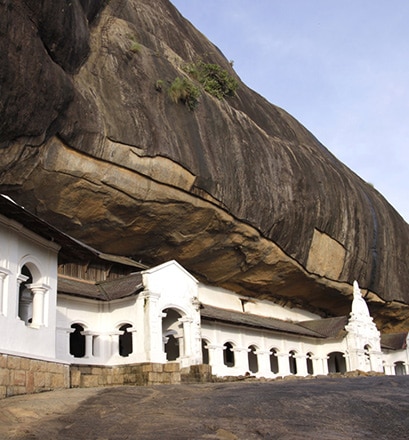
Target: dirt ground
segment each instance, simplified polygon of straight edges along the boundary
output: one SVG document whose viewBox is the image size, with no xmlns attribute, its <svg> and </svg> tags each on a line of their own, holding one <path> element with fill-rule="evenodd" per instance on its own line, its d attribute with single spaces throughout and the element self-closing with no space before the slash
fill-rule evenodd
<svg viewBox="0 0 409 440">
<path fill-rule="evenodd" d="M 217 439 L 221 440 L 284 439 L 324 440 L 363 439 L 409 439 L 409 376 L 392 377 L 322 378 L 318 379 L 264 382 L 251 380 L 231 383 L 212 383 L 206 384 L 140 387 L 120 387 L 100 389 L 72 389 L 27 396 L 12 397 L 0 401 L 0 440 L 46 440 L 50 439 L 67 440 L 127 440 Z"/>
</svg>

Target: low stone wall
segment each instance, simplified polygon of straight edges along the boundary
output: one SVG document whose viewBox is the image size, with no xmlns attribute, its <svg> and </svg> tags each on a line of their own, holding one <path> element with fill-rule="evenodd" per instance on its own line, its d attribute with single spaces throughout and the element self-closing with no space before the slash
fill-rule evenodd
<svg viewBox="0 0 409 440">
<path fill-rule="evenodd" d="M 0 398 L 23 394 L 28 394 L 58 389 L 69 388 L 70 382 L 69 365 L 53 362 L 38 360 L 0 353 Z"/>
<path fill-rule="evenodd" d="M 129 385 L 138 386 L 165 384 L 196 383 L 208 382 L 212 381 L 211 369 L 210 365 L 195 365 L 181 370 L 179 363 L 172 362 L 164 364 L 156 363 L 147 363 L 116 366 L 71 365 L 32 359 L 4 354 L 0 354 L 0 398 L 21 394 L 28 394 L 66 388 L 84 388 Z"/>
<path fill-rule="evenodd" d="M 80 388 L 128 385 L 134 385 L 138 386 L 164 384 L 177 384 L 181 383 L 180 363 L 169 363 L 165 364 L 155 363 L 143 363 L 141 364 L 135 364 L 109 367 L 105 366 L 75 365 L 71 365 L 71 387 L 82 387 Z"/>
<path fill-rule="evenodd" d="M 214 378 L 212 375 L 212 370 L 210 365 L 204 364 L 197 365 L 193 365 L 189 367 L 181 369 L 181 383 L 200 383 L 213 382 Z"/>
</svg>

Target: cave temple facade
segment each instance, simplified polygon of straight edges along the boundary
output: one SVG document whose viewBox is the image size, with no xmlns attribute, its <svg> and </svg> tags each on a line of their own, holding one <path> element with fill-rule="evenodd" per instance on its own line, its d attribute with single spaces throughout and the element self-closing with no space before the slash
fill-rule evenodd
<svg viewBox="0 0 409 440">
<path fill-rule="evenodd" d="M 104 366 L 131 365 L 145 363 L 178 363 L 181 368 L 204 364 L 209 365 L 214 376 L 250 376 L 272 378 L 294 375 L 303 376 L 356 371 L 383 373 L 391 375 L 409 373 L 408 333 L 381 335 L 372 319 L 357 282 L 353 286 L 350 316 L 324 318 L 302 309 L 289 308 L 267 301 L 244 296 L 216 287 L 202 284 L 176 261 L 169 261 L 151 268 L 129 258 L 104 254 L 70 237 L 27 211 L 6 197 L 0 195 L 0 354 L 74 365 Z"/>
</svg>

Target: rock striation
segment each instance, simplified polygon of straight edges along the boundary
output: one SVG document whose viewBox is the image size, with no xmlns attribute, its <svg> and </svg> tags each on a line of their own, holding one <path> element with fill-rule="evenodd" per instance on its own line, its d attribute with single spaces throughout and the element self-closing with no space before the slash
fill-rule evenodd
<svg viewBox="0 0 409 440">
<path fill-rule="evenodd" d="M 0 93 L 0 191 L 69 234 L 105 252 L 129 256 L 151 265 L 175 258 L 200 279 L 247 295 L 268 298 L 294 307 L 301 306 L 328 316 L 349 313 L 353 280 L 358 279 L 373 316 L 384 330 L 409 327 L 409 226 L 373 187 L 365 182 L 334 157 L 308 130 L 283 110 L 271 104 L 241 82 L 227 60 L 213 44 L 184 19 L 168 0 L 71 0 L 0 0 Z M 235 96 L 220 100 L 201 89 L 198 106 L 193 110 L 171 100 L 165 91 L 176 77 L 188 78 L 184 65 L 199 60 L 220 66 L 240 82 Z"/>
</svg>

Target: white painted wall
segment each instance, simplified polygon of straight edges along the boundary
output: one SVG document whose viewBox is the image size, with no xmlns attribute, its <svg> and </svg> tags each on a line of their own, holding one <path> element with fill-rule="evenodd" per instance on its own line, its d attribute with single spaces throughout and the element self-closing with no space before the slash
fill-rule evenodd
<svg viewBox="0 0 409 440">
<path fill-rule="evenodd" d="M 302 376 L 308 375 L 306 357 L 308 353 L 312 354 L 314 375 L 327 374 L 327 357 L 330 352 L 337 351 L 345 352 L 346 344 L 344 339 L 322 341 L 311 338 L 294 336 L 224 324 L 207 321 L 202 321 L 202 336 L 205 340 L 209 351 L 210 362 L 214 374 L 218 376 L 232 376 L 245 375 L 249 370 L 248 352 L 250 346 L 255 346 L 258 359 L 259 371 L 253 374 L 257 377 L 264 377 L 271 378 L 290 375 L 289 360 L 289 351 L 295 351 L 297 362 L 297 375 Z M 235 347 L 235 367 L 227 367 L 223 362 L 223 347 L 226 342 L 229 342 Z M 278 356 L 279 370 L 276 374 L 271 371 L 270 363 L 271 349 L 275 349 Z"/>
<path fill-rule="evenodd" d="M 74 363 L 83 364 L 114 365 L 141 362 L 145 360 L 138 349 L 141 345 L 137 339 L 141 329 L 140 321 L 137 320 L 137 296 L 107 303 L 99 301 L 80 298 L 59 294 L 57 308 L 57 359 Z M 72 324 L 81 324 L 84 328 L 84 336 L 92 340 L 92 350 L 88 351 L 84 357 L 78 358 L 70 355 L 69 338 Z M 126 357 L 120 356 L 118 347 L 119 337 L 119 327 L 124 324 L 130 324 L 133 337 L 133 353 Z"/>
<path fill-rule="evenodd" d="M 236 294 L 225 289 L 213 286 L 209 286 L 199 283 L 198 288 L 198 292 L 199 300 L 204 304 L 212 305 L 216 307 L 242 312 L 246 312 L 261 316 L 270 317 L 297 322 L 315 319 L 320 319 L 319 315 L 314 314 L 310 312 L 301 309 L 284 307 L 273 303 L 269 301 L 261 300 Z"/>
<path fill-rule="evenodd" d="M 383 355 L 384 364 L 385 370 L 385 374 L 392 375 L 396 375 L 396 363 L 403 363 L 406 373 L 409 374 L 409 333 L 406 340 L 406 348 L 399 350 L 384 350 Z"/>
<path fill-rule="evenodd" d="M 134 297 L 108 302 L 84 299 L 66 295 L 58 295 L 57 320 L 57 353 L 58 359 L 75 363 L 109 365 L 143 362 L 166 362 L 164 347 L 164 330 L 162 324 L 166 309 L 176 310 L 180 315 L 180 320 L 175 324 L 180 328 L 179 341 L 181 347 L 181 355 L 178 361 L 184 366 L 201 363 L 201 352 L 199 304 L 195 299 L 197 295 L 197 281 L 182 267 L 176 262 L 172 261 L 142 272 L 144 291 Z M 83 325 L 86 338 L 92 338 L 94 349 L 81 358 L 75 358 L 69 354 L 69 335 L 73 323 Z M 121 357 L 118 352 L 119 328 L 124 323 L 131 323 L 133 332 L 133 353 L 126 357 Z"/>
<path fill-rule="evenodd" d="M 145 350 L 147 358 L 154 362 L 162 362 L 167 361 L 164 353 L 168 330 L 161 324 L 166 322 L 165 309 L 174 309 L 180 314 L 178 335 L 179 339 L 180 354 L 179 361 L 182 367 L 201 363 L 200 317 L 198 297 L 198 283 L 196 279 L 174 260 L 142 272 L 144 289 L 145 312 L 144 316 L 145 326 Z"/>
<path fill-rule="evenodd" d="M 44 359 L 55 359 L 55 314 L 57 283 L 57 256 L 59 248 L 56 244 L 43 239 L 20 225 L 16 222 L 0 215 L 0 327 L 1 343 L 0 348 L 3 353 L 17 354 Z M 29 267 L 33 276 L 33 285 L 41 291 L 37 297 L 43 304 L 39 325 L 28 325 L 18 317 L 19 297 L 19 287 L 18 278 L 24 265 Z"/>
</svg>

